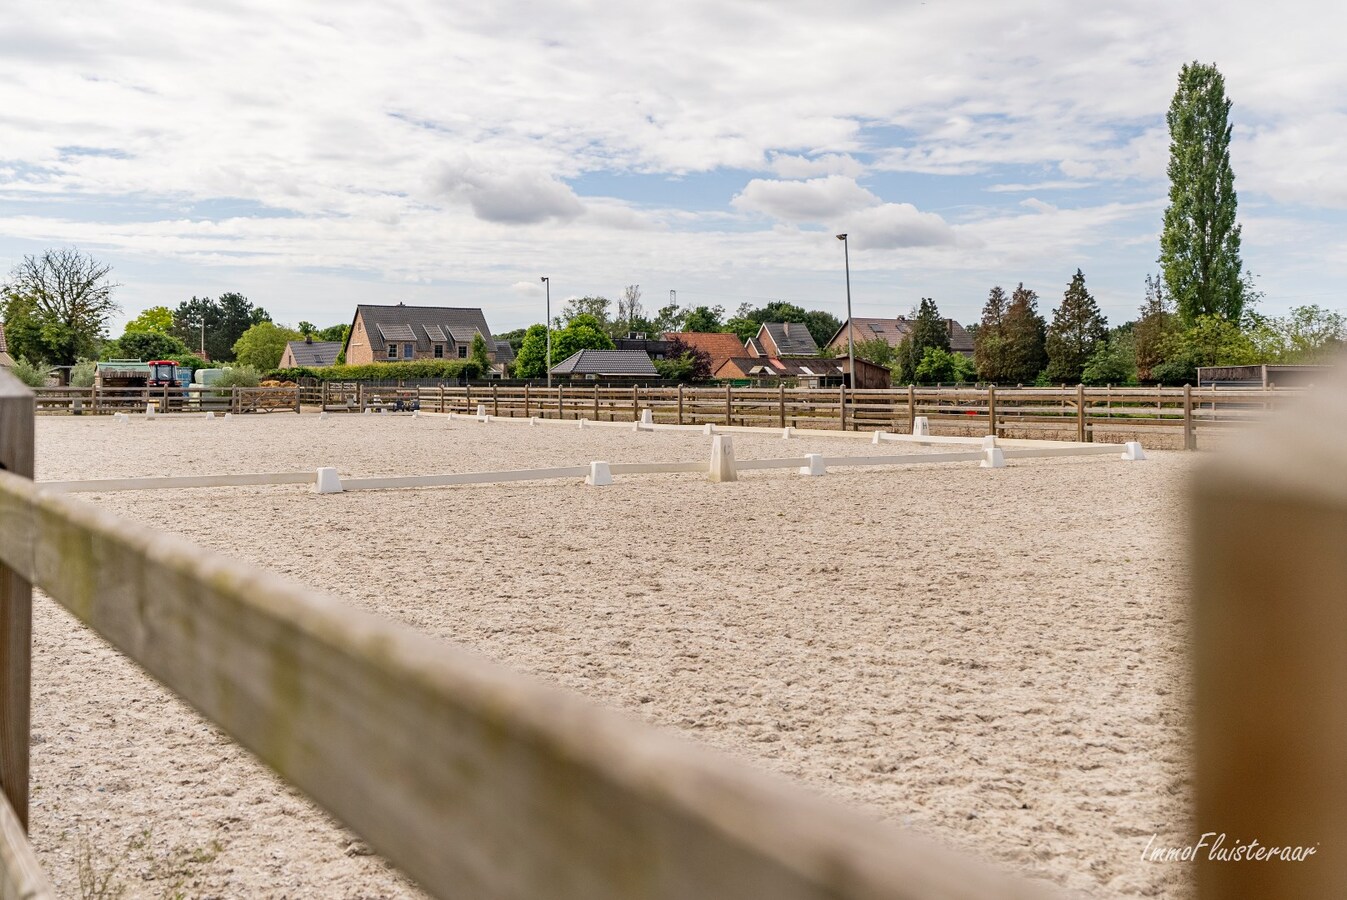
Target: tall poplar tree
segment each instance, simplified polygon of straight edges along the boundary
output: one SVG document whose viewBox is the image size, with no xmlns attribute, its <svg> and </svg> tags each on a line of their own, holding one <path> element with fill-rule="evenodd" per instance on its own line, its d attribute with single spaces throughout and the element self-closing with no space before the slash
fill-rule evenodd
<svg viewBox="0 0 1347 900">
<path fill-rule="evenodd" d="M 1061 305 L 1055 310 L 1052 323 L 1047 330 L 1045 348 L 1048 356 L 1047 377 L 1054 382 L 1079 383 L 1086 365 L 1108 335 L 1106 319 L 1102 315 L 1096 302 L 1086 288 L 1082 271 L 1078 268 L 1065 292 Z"/>
<path fill-rule="evenodd" d="M 1167 117 L 1170 134 L 1169 201 L 1164 218 L 1159 261 L 1170 296 L 1175 300 L 1180 318 L 1190 326 L 1200 315 L 1216 315 L 1237 324 L 1250 291 L 1240 257 L 1240 227 L 1236 221 L 1237 200 L 1229 151 L 1231 128 L 1228 119 L 1231 102 L 1226 96 L 1223 77 L 1215 67 L 1194 62 L 1183 66 Z"/>
</svg>

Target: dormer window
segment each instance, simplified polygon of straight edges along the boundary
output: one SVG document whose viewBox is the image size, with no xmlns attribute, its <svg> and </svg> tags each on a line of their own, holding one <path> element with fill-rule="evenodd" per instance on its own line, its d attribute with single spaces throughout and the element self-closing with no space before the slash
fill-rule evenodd
<svg viewBox="0 0 1347 900">
<path fill-rule="evenodd" d="M 437 343 L 434 346 L 433 352 L 434 358 L 439 359 L 443 358 L 444 352 L 443 354 L 444 348 L 442 344 Z"/>
</svg>

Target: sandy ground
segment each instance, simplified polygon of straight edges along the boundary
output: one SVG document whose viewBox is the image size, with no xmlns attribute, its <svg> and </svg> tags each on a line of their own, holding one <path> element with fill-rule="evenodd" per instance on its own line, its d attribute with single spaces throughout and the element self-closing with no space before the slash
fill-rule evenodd
<svg viewBox="0 0 1347 900">
<path fill-rule="evenodd" d="M 1199 455 L 1161 452 L 1139 465 L 1105 457 L 1016 462 L 998 471 L 967 464 L 840 470 L 812 480 L 777 471 L 745 474 L 737 484 L 714 484 L 692 475 L 628 477 L 603 490 L 559 482 L 318 496 L 299 486 L 82 495 L 92 503 L 280 573 L 587 695 L 863 809 L 1019 871 L 1097 896 L 1189 896 L 1185 867 L 1140 860 L 1145 843 L 1186 844 L 1190 787 L 1186 743 L 1187 680 L 1182 482 Z M 413 886 L 51 602 L 41 597 L 35 612 L 32 833 L 41 858 L 64 896 L 81 896 L 80 876 L 103 875 L 133 897 L 409 897 Z M 38 429 L 39 479 L 337 468 L 345 475 L 398 474 L 707 457 L 710 439 L 700 434 L 489 426 L 430 418 L 272 415 L 212 422 L 181 418 L 117 425 L 107 418 L 41 418 Z M 870 454 L 867 442 L 737 436 L 739 457 Z"/>
</svg>

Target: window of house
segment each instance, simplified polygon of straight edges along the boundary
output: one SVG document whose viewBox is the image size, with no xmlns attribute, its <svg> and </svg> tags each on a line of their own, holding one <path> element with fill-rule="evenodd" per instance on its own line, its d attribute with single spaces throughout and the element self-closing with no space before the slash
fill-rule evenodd
<svg viewBox="0 0 1347 900">
<path fill-rule="evenodd" d="M 443 357 L 443 345 L 438 343 L 434 345 L 434 357 L 438 359 Z"/>
<path fill-rule="evenodd" d="M 414 344 L 410 343 L 403 343 L 403 359 L 411 359 L 413 355 Z"/>
<path fill-rule="evenodd" d="M 389 343 L 387 351 L 387 357 L 390 359 L 397 359 L 397 345 Z"/>
<path fill-rule="evenodd" d="M 460 359 L 467 358 L 468 352 L 468 347 L 465 345 L 458 345 L 458 356 Z"/>
</svg>

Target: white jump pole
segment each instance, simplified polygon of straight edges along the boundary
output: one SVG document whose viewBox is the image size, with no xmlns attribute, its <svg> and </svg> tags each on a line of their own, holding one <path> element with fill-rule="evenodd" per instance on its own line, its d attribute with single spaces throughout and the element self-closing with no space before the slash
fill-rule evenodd
<svg viewBox="0 0 1347 900">
<path fill-rule="evenodd" d="M 732 439 L 729 435 L 715 435 L 712 442 L 709 472 L 710 482 L 731 482 L 737 480 L 737 472 L 734 455 Z"/>
</svg>

